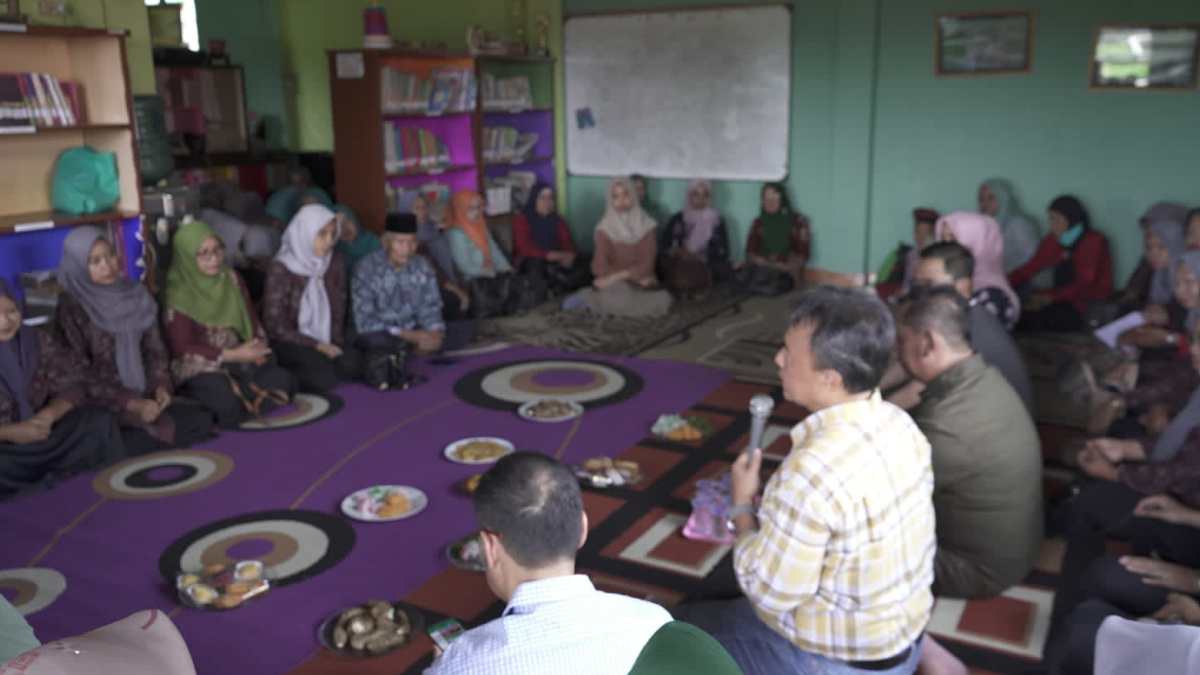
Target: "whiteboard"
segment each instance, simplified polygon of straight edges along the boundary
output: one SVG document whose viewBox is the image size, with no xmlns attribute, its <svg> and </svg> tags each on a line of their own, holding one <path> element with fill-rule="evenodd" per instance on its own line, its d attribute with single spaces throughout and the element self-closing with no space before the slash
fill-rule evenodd
<svg viewBox="0 0 1200 675">
<path fill-rule="evenodd" d="M 702 178 L 745 180 L 780 180 L 786 176 L 788 157 L 792 12 L 782 5 L 740 8 L 572 17 L 566 21 L 564 39 L 567 118 L 567 167 L 571 174 L 608 176 L 638 173 L 661 178 Z"/>
</svg>

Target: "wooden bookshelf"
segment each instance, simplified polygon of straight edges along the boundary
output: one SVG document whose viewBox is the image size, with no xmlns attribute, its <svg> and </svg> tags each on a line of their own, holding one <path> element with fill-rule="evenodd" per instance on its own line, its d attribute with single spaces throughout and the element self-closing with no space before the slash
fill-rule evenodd
<svg viewBox="0 0 1200 675">
<path fill-rule="evenodd" d="M 367 227 L 381 230 L 388 208 L 385 184 L 408 188 L 435 181 L 450 184 L 451 190 L 469 188 L 483 193 L 488 176 L 502 175 L 505 169 L 520 168 L 535 171 L 541 179 L 554 183 L 554 97 L 553 58 L 471 56 L 462 53 L 403 50 L 333 50 L 328 53 L 334 129 L 334 161 L 338 199 L 353 208 Z M 381 87 L 384 67 L 393 67 L 425 79 L 436 68 L 448 67 L 472 69 L 478 90 L 485 72 L 504 77 L 528 73 L 533 94 L 532 104 L 512 109 L 485 109 L 481 94 L 477 95 L 473 109 L 433 115 L 419 112 L 383 111 Z M 385 169 L 384 123 L 430 129 L 448 146 L 452 165 L 436 171 L 390 172 Z M 541 133 L 531 157 L 521 162 L 484 162 L 482 144 L 485 125 L 500 122 L 528 131 L 535 126 Z M 339 76 L 338 58 L 362 63 L 361 71 L 352 67 Z M 470 147 L 464 148 L 457 140 L 466 133 Z"/>
<path fill-rule="evenodd" d="M 77 82 L 81 85 L 87 124 L 74 126 L 39 128 L 29 133 L 0 134 L 0 234 L 44 227 L 63 227 L 81 223 L 99 223 L 136 216 L 141 210 L 140 177 L 132 110 L 124 34 L 101 29 L 30 26 L 18 31 L 0 31 L 0 70 L 13 73 L 32 72 L 48 73 L 63 81 Z M 65 150 L 82 144 L 103 152 L 112 152 L 116 156 L 121 197 L 112 211 L 78 217 L 51 213 L 51 181 L 57 158 Z"/>
</svg>

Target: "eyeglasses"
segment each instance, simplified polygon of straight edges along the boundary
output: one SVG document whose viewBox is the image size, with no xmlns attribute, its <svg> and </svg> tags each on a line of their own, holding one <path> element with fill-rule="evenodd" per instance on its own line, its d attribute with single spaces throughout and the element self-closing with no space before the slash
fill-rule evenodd
<svg viewBox="0 0 1200 675">
<path fill-rule="evenodd" d="M 223 256 L 224 250 L 224 245 L 217 245 L 217 246 L 197 250 L 196 257 L 198 260 L 202 260 L 210 258 L 219 258 Z"/>
</svg>

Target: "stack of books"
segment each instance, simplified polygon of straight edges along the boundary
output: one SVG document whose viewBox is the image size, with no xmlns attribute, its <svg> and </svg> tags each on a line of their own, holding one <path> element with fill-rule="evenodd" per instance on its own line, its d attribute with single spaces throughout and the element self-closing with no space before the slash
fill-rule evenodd
<svg viewBox="0 0 1200 675">
<path fill-rule="evenodd" d="M 413 74 L 392 68 L 384 68 L 381 73 L 382 107 L 384 114 L 422 114 L 426 112 L 431 90 L 431 82 L 423 81 Z"/>
<path fill-rule="evenodd" d="M 519 76 L 508 78 L 498 78 L 490 74 L 483 74 L 481 81 L 481 93 L 484 111 L 517 111 L 526 110 L 532 107 L 532 98 L 530 80 L 528 76 Z"/>
<path fill-rule="evenodd" d="M 46 73 L 0 73 L 0 133 L 30 133 L 39 128 L 64 127 L 78 126 L 86 123 L 86 119 L 81 88 L 79 83 L 64 81 Z"/>
<path fill-rule="evenodd" d="M 526 161 L 540 137 L 536 132 L 522 133 L 515 128 L 506 126 L 498 127 L 485 127 L 483 135 L 483 157 L 486 162 L 505 162 L 520 163 Z"/>
<path fill-rule="evenodd" d="M 429 173 L 442 170 L 451 165 L 451 157 L 447 146 L 430 131 L 422 128 L 414 127 L 399 127 L 385 121 L 383 131 L 383 138 L 386 172 L 390 174 L 405 173 Z"/>
<path fill-rule="evenodd" d="M 428 80 L 423 80 L 416 75 L 392 68 L 384 68 L 381 77 L 381 106 L 384 114 L 415 114 L 436 115 L 469 112 L 475 108 L 476 84 L 473 71 L 465 68 L 441 68 L 434 70 Z"/>
</svg>

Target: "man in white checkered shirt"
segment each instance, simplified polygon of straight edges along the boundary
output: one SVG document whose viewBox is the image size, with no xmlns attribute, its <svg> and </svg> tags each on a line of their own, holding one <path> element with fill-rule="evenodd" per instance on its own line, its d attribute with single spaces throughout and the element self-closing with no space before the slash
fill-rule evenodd
<svg viewBox="0 0 1200 675">
<path fill-rule="evenodd" d="M 473 499 L 487 565 L 487 582 L 494 593 L 508 603 L 501 617 L 462 634 L 425 672 L 429 675 L 562 675 L 627 675 L 651 635 L 672 619 L 662 607 L 649 602 L 596 590 L 587 576 L 575 574 L 575 555 L 586 539 L 587 521 L 577 480 L 566 466 L 544 455 L 521 452 L 504 457 L 482 477 Z"/>
</svg>

